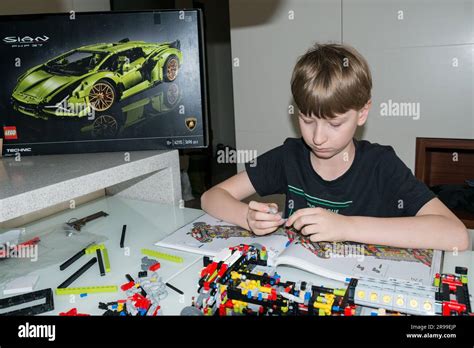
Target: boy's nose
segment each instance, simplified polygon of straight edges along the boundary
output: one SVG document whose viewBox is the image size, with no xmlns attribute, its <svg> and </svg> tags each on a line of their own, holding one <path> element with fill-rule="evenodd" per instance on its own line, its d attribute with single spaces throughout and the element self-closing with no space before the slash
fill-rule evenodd
<svg viewBox="0 0 474 348">
<path fill-rule="evenodd" d="M 318 146 L 323 144 L 327 141 L 327 137 L 322 128 L 321 126 L 317 127 L 316 128 L 313 135 L 313 141 L 314 145 Z"/>
</svg>

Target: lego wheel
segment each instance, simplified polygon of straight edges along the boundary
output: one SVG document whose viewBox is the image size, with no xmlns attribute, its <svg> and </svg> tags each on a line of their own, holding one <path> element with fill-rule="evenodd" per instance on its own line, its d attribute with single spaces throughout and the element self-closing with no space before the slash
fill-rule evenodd
<svg viewBox="0 0 474 348">
<path fill-rule="evenodd" d="M 114 104 L 116 96 L 116 92 L 114 86 L 110 83 L 104 80 L 100 80 L 94 84 L 89 94 L 89 100 L 91 108 L 95 111 L 106 111 Z"/>
<path fill-rule="evenodd" d="M 166 82 L 170 82 L 174 81 L 177 77 L 179 69 L 179 61 L 177 56 L 175 55 L 170 55 L 167 59 L 164 65 L 163 70 L 163 75 Z"/>
<path fill-rule="evenodd" d="M 178 101 L 180 98 L 180 90 L 177 84 L 175 83 L 170 83 L 166 91 L 164 101 L 165 105 L 169 107 L 173 107 Z"/>
<path fill-rule="evenodd" d="M 103 114 L 105 115 L 101 115 L 95 119 L 92 125 L 93 126 L 92 135 L 97 138 L 108 138 L 116 136 L 118 132 L 119 126 L 117 121 L 115 117 L 109 115 Z"/>
</svg>

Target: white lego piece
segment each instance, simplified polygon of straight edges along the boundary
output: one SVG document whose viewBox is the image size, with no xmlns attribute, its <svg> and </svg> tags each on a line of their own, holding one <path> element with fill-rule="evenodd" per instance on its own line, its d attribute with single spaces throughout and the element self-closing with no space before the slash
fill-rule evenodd
<svg viewBox="0 0 474 348">
<path fill-rule="evenodd" d="M 242 255 L 242 252 L 238 250 L 236 250 L 224 263 L 228 265 L 229 267 L 233 265 Z"/>
<path fill-rule="evenodd" d="M 223 248 L 218 254 L 214 256 L 213 261 L 214 262 L 219 262 L 223 261 L 225 262 L 232 254 L 232 250 L 228 248 Z"/>
</svg>

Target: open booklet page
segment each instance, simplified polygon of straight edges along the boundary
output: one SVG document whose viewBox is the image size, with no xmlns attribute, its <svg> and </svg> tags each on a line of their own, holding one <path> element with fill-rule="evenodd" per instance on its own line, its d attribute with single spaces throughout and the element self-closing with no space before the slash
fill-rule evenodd
<svg viewBox="0 0 474 348">
<path fill-rule="evenodd" d="M 436 251 L 429 249 L 407 249 L 375 245 L 368 245 L 350 242 L 343 242 L 335 243 L 327 242 L 313 243 L 307 238 L 290 229 L 286 231 L 289 237 L 294 242 L 276 259 L 276 265 L 289 265 L 330 278 L 343 281 L 348 277 L 353 277 L 357 278 L 361 276 L 385 279 L 391 278 L 431 285 L 436 273 L 440 271 L 441 261 L 441 251 Z"/>
<path fill-rule="evenodd" d="M 434 276 L 440 269 L 441 251 L 414 249 L 404 249 L 347 242 L 341 243 L 324 242 L 320 243 L 312 243 L 305 237 L 293 230 L 280 228 L 275 232 L 266 236 L 256 236 L 251 232 L 237 226 L 204 214 L 154 245 L 210 256 L 214 256 L 223 249 L 241 244 L 260 244 L 268 249 L 268 265 L 288 265 L 330 278 L 343 281 L 348 277 L 357 277 L 361 276 L 387 279 L 392 278 L 421 283 L 425 285 L 430 285 Z"/>
<path fill-rule="evenodd" d="M 155 245 L 205 255 L 214 256 L 224 248 L 226 248 L 241 244 L 252 244 L 257 243 L 266 247 L 268 254 L 268 260 L 270 266 L 276 258 L 285 248 L 289 241 L 287 236 L 283 229 L 277 231 L 267 236 L 256 236 L 251 232 L 240 227 L 215 218 L 207 214 L 205 214 L 190 223 L 182 227 L 172 234 L 155 244 Z"/>
</svg>

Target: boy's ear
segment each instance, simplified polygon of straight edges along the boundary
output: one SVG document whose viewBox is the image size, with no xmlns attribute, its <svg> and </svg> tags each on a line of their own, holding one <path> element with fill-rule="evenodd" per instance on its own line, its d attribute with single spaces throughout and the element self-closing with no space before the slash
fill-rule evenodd
<svg viewBox="0 0 474 348">
<path fill-rule="evenodd" d="M 364 125 L 367 119 L 368 115 L 368 114 L 372 105 L 372 101 L 370 100 L 369 100 L 362 109 L 359 110 L 358 115 L 357 125 L 360 126 Z"/>
</svg>

